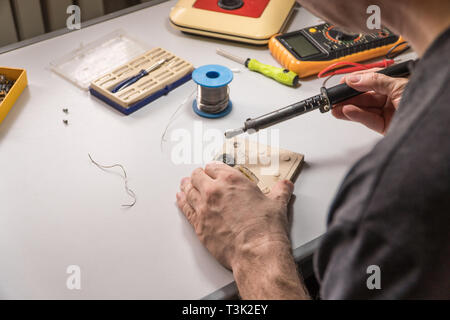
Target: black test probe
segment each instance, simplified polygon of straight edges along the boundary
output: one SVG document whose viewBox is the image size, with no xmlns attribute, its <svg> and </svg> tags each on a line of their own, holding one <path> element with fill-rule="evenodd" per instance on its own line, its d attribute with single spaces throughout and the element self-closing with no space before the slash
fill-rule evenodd
<svg viewBox="0 0 450 320">
<path fill-rule="evenodd" d="M 318 109 L 323 113 L 330 111 L 335 104 L 339 103 L 363 93 L 355 90 L 344 83 L 328 88 L 322 87 L 320 94 L 280 109 L 274 111 L 253 119 L 247 119 L 242 128 L 225 131 L 225 137 L 229 139 L 245 132 L 253 133 L 260 130 L 309 112 Z M 392 77 L 404 77 L 410 74 L 417 60 L 410 60 L 393 65 L 377 72 Z"/>
</svg>

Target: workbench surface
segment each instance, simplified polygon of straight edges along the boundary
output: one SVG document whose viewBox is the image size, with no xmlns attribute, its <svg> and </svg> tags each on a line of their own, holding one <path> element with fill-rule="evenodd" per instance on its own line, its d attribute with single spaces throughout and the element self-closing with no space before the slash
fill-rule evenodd
<svg viewBox="0 0 450 320">
<path fill-rule="evenodd" d="M 200 164 L 178 165 L 171 160 L 171 141 L 160 148 L 161 135 L 171 115 L 180 104 L 196 88 L 192 81 L 129 116 L 124 116 L 49 70 L 49 63 L 76 48 L 118 29 L 148 44 L 149 48 L 160 46 L 190 61 L 197 67 L 207 64 L 218 64 L 240 69 L 230 86 L 230 94 L 234 107 L 232 113 L 225 118 L 214 120 L 198 118 L 189 106 L 182 109 L 168 131 L 168 140 L 175 129 L 184 128 L 194 135 L 195 127 L 202 123 L 204 130 L 214 128 L 222 131 L 241 126 L 243 121 L 319 93 L 322 80 L 301 81 L 302 87 L 295 89 L 284 86 L 216 54 L 216 48 L 221 48 L 241 56 L 256 58 L 262 62 L 277 65 L 266 48 L 182 34 L 169 25 L 168 17 L 170 9 L 177 1 L 170 1 L 1 55 L 0 65 L 27 69 L 30 84 L 20 97 L 0 128 L 0 298 L 48 299 L 134 298 L 141 299 L 199 299 L 233 281 L 232 274 L 218 264 L 197 239 L 189 224 L 176 207 L 175 198 L 181 178 L 190 174 Z M 292 242 L 295 249 L 322 235 L 326 229 L 327 211 L 343 177 L 354 162 L 374 145 L 380 136 L 360 125 L 335 119 L 330 115 L 317 111 L 278 125 L 281 148 L 305 154 L 306 164 L 295 185 L 293 208 Z M 138 196 L 134 208 L 121 208 L 131 199 L 126 195 L 121 177 L 96 168 L 89 160 L 88 153 L 101 164 L 122 163 L 127 170 L 130 186 Z M 322 22 L 298 7 L 288 28 L 294 30 Z M 81 290 L 70 290 L 66 287 L 67 269 L 71 264 L 81 267 Z M 339 82 L 337 76 L 328 85 Z M 62 108 L 69 108 L 69 114 L 64 114 Z M 69 125 L 63 125 L 62 119 L 68 119 Z"/>
</svg>

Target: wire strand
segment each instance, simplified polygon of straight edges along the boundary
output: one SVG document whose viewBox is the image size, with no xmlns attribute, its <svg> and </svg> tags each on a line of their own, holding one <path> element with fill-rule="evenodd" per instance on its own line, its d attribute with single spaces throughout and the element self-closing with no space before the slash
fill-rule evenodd
<svg viewBox="0 0 450 320">
<path fill-rule="evenodd" d="M 336 75 L 334 74 L 332 74 L 325 79 L 324 80 L 322 83 L 322 87 L 326 87 L 327 82 Z"/>
<path fill-rule="evenodd" d="M 411 48 L 406 41 L 404 41 L 395 45 L 391 48 L 389 50 L 386 54 L 385 57 L 387 59 L 393 59 L 400 55 L 401 54 L 407 51 Z M 394 52 L 398 47 L 402 46 L 405 45 L 406 45 L 406 47 L 398 51 Z"/>
<path fill-rule="evenodd" d="M 185 106 L 197 91 L 197 88 L 190 93 L 177 108 L 174 113 L 173 113 L 169 119 L 164 131 L 163 132 L 161 137 L 160 146 L 161 151 L 163 151 L 163 144 L 166 140 L 165 138 L 168 130 L 173 120 L 177 114 L 181 109 L 181 108 Z"/>
<path fill-rule="evenodd" d="M 102 165 L 98 163 L 94 160 L 93 159 L 89 153 L 88 154 L 88 155 L 92 163 L 101 169 L 110 169 L 116 167 L 118 167 L 122 169 L 123 173 L 124 184 L 127 194 L 133 198 L 133 202 L 130 204 L 122 204 L 123 207 L 132 207 L 135 205 L 136 201 L 136 196 L 133 190 L 131 190 L 128 186 L 128 179 L 126 171 L 122 164 L 104 165 Z"/>
</svg>

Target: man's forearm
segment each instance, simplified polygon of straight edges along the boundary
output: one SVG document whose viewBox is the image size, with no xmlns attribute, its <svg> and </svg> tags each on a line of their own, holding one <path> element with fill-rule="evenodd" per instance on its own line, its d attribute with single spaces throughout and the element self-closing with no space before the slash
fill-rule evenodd
<svg viewBox="0 0 450 320">
<path fill-rule="evenodd" d="M 308 293 L 302 284 L 291 251 L 290 245 L 283 241 L 275 241 L 268 244 L 264 244 L 254 247 L 245 248 L 244 253 L 233 268 L 233 273 L 239 290 L 240 296 L 244 299 L 309 299 Z"/>
</svg>

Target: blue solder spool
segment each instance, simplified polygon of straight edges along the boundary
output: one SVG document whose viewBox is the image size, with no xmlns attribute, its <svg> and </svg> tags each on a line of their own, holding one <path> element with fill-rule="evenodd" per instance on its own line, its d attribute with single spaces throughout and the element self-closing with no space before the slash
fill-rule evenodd
<svg viewBox="0 0 450 320">
<path fill-rule="evenodd" d="M 195 113 L 199 116 L 212 119 L 224 117 L 230 113 L 232 109 L 232 103 L 229 97 L 229 90 L 228 85 L 233 79 L 233 73 L 229 68 L 219 65 L 206 65 L 195 69 L 191 77 L 198 86 L 197 97 L 194 101 L 192 106 Z"/>
</svg>

